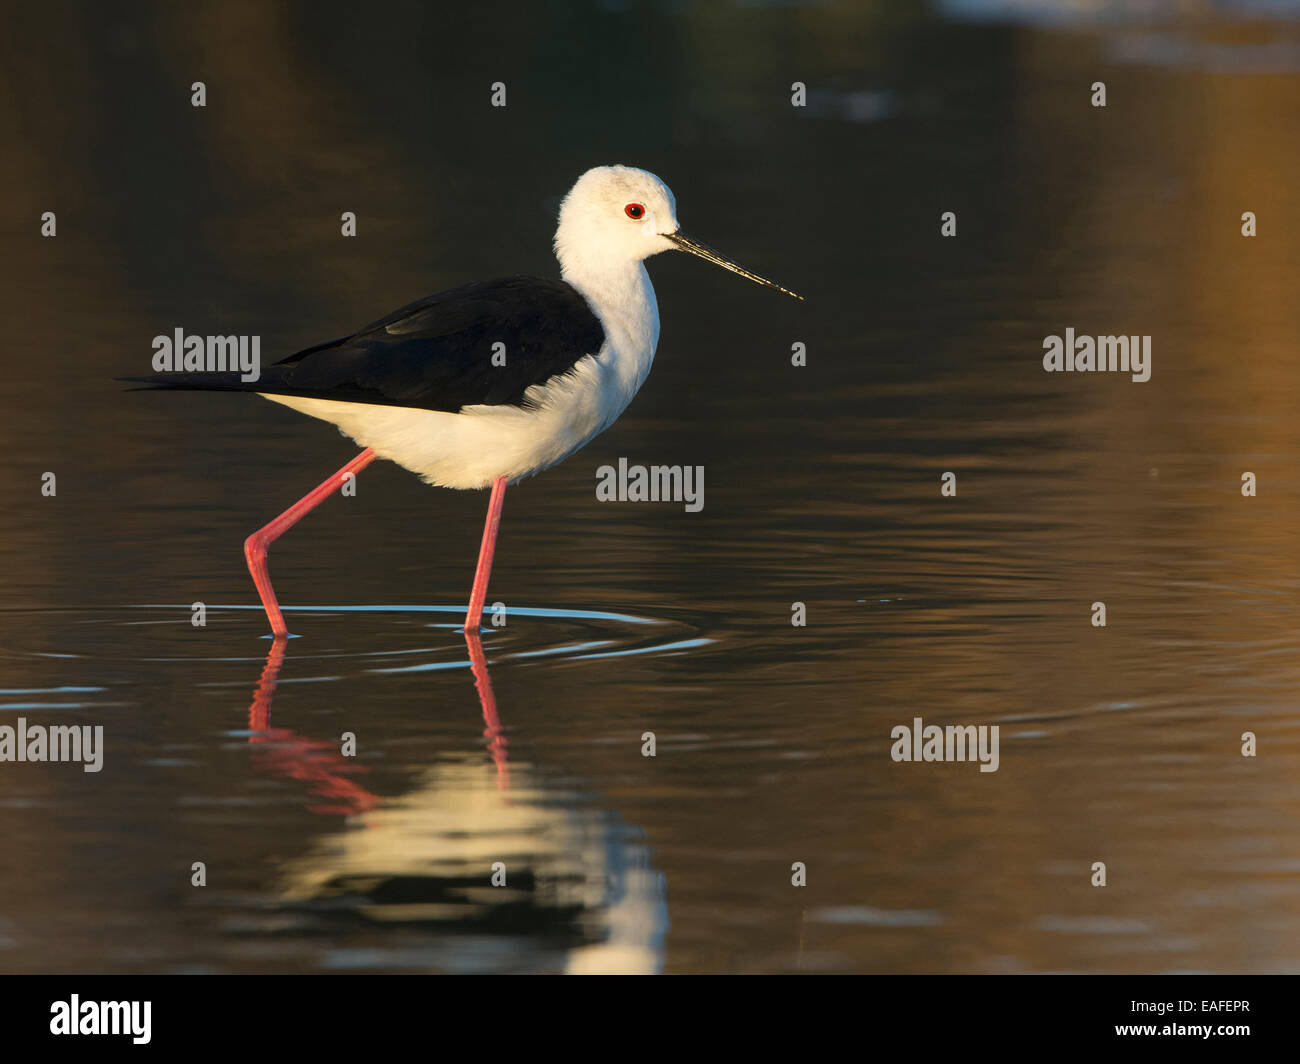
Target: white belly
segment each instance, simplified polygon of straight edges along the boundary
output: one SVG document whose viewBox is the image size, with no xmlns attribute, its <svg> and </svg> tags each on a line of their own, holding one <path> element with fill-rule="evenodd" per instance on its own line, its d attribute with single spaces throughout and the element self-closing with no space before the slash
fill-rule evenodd
<svg viewBox="0 0 1300 1064">
<path fill-rule="evenodd" d="M 645 369 L 628 378 L 623 360 L 609 357 L 608 344 L 599 358 L 587 356 L 568 374 L 528 389 L 525 407 L 469 406 L 456 413 L 383 405 L 364 404 L 259 393 L 270 400 L 330 422 L 357 443 L 419 475 L 429 484 L 458 489 L 481 489 L 503 475 L 513 482 L 552 466 L 582 447 L 622 413 L 643 381 L 653 355 L 653 347 L 640 359 Z"/>
</svg>

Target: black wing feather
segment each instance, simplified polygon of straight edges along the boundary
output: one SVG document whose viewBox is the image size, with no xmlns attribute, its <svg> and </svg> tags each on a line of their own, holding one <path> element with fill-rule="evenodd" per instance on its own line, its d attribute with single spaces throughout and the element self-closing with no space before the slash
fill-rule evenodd
<svg viewBox="0 0 1300 1064">
<path fill-rule="evenodd" d="M 237 373 L 170 373 L 122 379 L 169 389 L 235 390 L 455 412 L 470 404 L 523 405 L 527 388 L 572 370 L 580 358 L 598 353 L 605 339 L 602 325 L 581 294 L 565 282 L 517 277 L 466 285 L 408 304 L 351 335 L 306 349 L 262 369 L 259 381 L 243 382 Z M 505 344 L 505 366 L 492 365 L 494 344 Z"/>
</svg>

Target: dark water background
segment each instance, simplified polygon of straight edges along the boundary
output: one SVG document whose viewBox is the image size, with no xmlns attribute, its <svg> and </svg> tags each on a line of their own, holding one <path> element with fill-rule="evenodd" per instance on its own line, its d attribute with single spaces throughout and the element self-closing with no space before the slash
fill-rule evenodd
<svg viewBox="0 0 1300 1064">
<path fill-rule="evenodd" d="M 1045 5 L 1023 21 L 988 19 L 985 5 L 546 4 L 516 9 L 275 3 L 255 6 L 101 5 L 8 12 L 0 75 L 0 307 L 5 333 L 0 421 L 0 722 L 103 724 L 106 766 L 0 764 L 0 971 L 1294 971 L 1300 968 L 1300 418 L 1300 221 L 1300 30 L 1239 4 L 1178 21 Z M 650 261 L 664 325 L 655 371 L 619 424 L 560 467 L 509 491 L 491 594 L 512 612 L 483 639 L 501 731 L 490 730 L 457 625 L 472 573 L 486 496 L 433 490 L 382 462 L 272 548 L 271 569 L 297 638 L 276 662 L 240 551 L 242 539 L 355 453 L 330 427 L 246 396 L 124 394 L 111 377 L 148 371 L 152 336 L 172 331 L 260 334 L 265 359 L 338 335 L 421 295 L 484 276 L 557 273 L 549 247 L 558 197 L 591 164 L 645 166 L 671 184 L 688 230 L 809 298 L 799 305 L 680 255 Z M 1152 335 L 1153 379 L 1044 374 L 1041 339 L 1065 331 Z M 1001 726 L 1001 768 L 892 762 L 889 729 L 914 719 Z M 595 468 L 618 460 L 705 466 L 705 509 L 596 502 Z M 342 211 L 358 213 L 358 238 L 339 237 Z M 938 236 L 943 210 L 957 212 L 958 238 Z M 508 107 L 488 107 L 491 82 L 507 83 Z M 940 498 L 941 472 L 958 473 L 958 497 Z M 809 106 L 790 107 L 791 82 L 807 82 Z M 495 860 L 508 865 L 507 888 L 486 885 Z M 207 82 L 207 108 L 189 106 L 193 80 Z M 1108 107 L 1088 105 L 1093 81 L 1107 82 Z M 57 211 L 58 237 L 39 236 L 44 210 Z M 1259 735 L 1259 757 L 1240 756 L 1243 731 Z M 792 342 L 807 343 L 808 367 L 790 367 Z M 191 602 L 208 603 L 207 627 L 190 625 Z M 1259 236 L 1239 235 L 1244 210 L 1257 213 Z M 1258 475 L 1258 498 L 1241 497 L 1244 470 Z M 1090 886 L 1092 862 L 1107 863 L 1108 886 Z M 57 473 L 57 497 L 40 496 L 42 472 Z M 360 754 L 337 756 L 349 730 Z"/>
</svg>

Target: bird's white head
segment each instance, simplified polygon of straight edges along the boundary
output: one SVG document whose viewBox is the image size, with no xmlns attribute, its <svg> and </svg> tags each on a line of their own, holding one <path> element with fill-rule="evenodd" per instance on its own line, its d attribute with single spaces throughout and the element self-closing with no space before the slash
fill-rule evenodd
<svg viewBox="0 0 1300 1064">
<path fill-rule="evenodd" d="M 626 166 L 599 166 L 585 172 L 562 201 L 554 243 L 564 276 L 618 271 L 665 250 L 684 250 L 760 284 L 802 299 L 794 293 L 735 264 L 707 246 L 684 235 L 677 222 L 675 196 L 662 180 L 648 171 Z"/>
<path fill-rule="evenodd" d="M 603 166 L 590 169 L 580 177 L 561 204 L 555 246 L 561 264 L 577 259 L 603 261 L 609 264 L 636 262 L 673 247 L 667 237 L 678 230 L 675 199 L 671 191 L 657 176 L 644 170 L 622 166 Z"/>
</svg>

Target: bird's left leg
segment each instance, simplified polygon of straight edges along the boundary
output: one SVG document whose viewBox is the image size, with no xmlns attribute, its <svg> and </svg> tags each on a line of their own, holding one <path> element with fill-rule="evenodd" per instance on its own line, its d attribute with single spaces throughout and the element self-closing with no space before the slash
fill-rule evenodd
<svg viewBox="0 0 1300 1064">
<path fill-rule="evenodd" d="M 277 601 L 268 573 L 266 555 L 268 546 L 328 497 L 338 491 L 346 475 L 354 474 L 369 465 L 376 457 L 372 449 L 367 448 L 345 466 L 264 527 L 247 538 L 244 547 L 247 564 L 272 627 L 273 636 L 277 639 L 287 638 L 288 631 Z"/>
<path fill-rule="evenodd" d="M 507 478 L 503 476 L 493 482 L 486 521 L 464 627 L 466 632 L 478 632 L 490 574 L 502 509 Z"/>
</svg>

